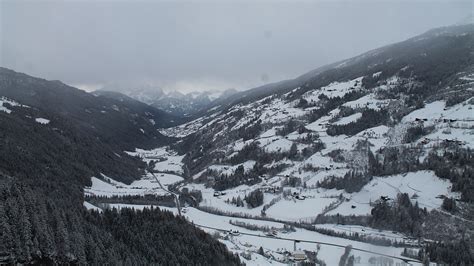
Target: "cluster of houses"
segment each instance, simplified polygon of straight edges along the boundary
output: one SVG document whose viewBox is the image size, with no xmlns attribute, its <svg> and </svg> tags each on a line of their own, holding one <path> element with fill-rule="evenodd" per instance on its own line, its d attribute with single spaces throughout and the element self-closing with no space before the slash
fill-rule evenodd
<svg viewBox="0 0 474 266">
<path fill-rule="evenodd" d="M 415 122 L 425 122 L 429 120 L 431 120 L 436 123 L 442 123 L 440 122 L 446 123 L 463 122 L 474 122 L 474 120 L 470 119 L 454 119 L 438 118 L 434 119 L 422 118 L 415 118 Z"/>
<path fill-rule="evenodd" d="M 218 197 L 221 196 L 226 195 L 226 193 L 221 191 L 215 191 L 213 195 L 214 197 Z"/>
<path fill-rule="evenodd" d="M 459 145 L 464 145 L 464 142 L 456 139 L 430 139 L 425 137 L 420 143 L 423 145 L 429 144 L 432 140 L 433 141 L 448 143 L 453 143 Z"/>
<path fill-rule="evenodd" d="M 373 103 L 374 102 L 367 102 L 364 104 L 355 104 L 353 107 L 356 109 L 365 108 L 369 108 Z M 375 101 L 375 105 L 377 108 L 381 108 L 387 105 L 387 103 L 383 101 L 377 101 L 376 103 Z"/>
<path fill-rule="evenodd" d="M 266 194 L 267 193 L 276 194 L 280 192 L 281 192 L 281 188 L 280 187 L 276 187 L 270 186 L 272 187 L 264 187 L 263 190 Z"/>
<path fill-rule="evenodd" d="M 299 240 L 294 240 L 294 247 L 293 251 L 289 251 L 285 249 L 283 250 L 279 250 L 276 252 L 284 256 L 283 262 L 280 258 L 278 261 L 287 263 L 290 262 L 302 262 L 307 260 L 308 256 L 306 255 L 306 251 L 299 249 L 296 248 L 296 244 L 300 242 Z M 277 231 L 275 230 L 272 230 L 265 232 L 265 236 L 270 237 L 276 237 L 277 235 Z M 251 258 L 251 254 L 248 250 L 240 254 L 243 257 L 248 260 L 252 259 Z M 231 236 L 240 236 L 240 232 L 235 230 L 230 230 L 226 233 Z M 248 248 L 252 247 L 252 245 L 247 243 L 246 243 L 242 245 Z M 272 257 L 275 259 L 272 255 L 267 252 L 264 256 L 269 257 L 267 256 Z"/>
</svg>

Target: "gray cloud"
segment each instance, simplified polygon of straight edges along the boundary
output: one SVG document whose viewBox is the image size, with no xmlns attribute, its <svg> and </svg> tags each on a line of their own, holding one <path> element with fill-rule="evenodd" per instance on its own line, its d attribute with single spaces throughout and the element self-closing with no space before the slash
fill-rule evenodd
<svg viewBox="0 0 474 266">
<path fill-rule="evenodd" d="M 1 6 L 1 42 L 0 65 L 48 79 L 58 79 L 67 83 L 92 88 L 109 83 L 126 83 L 150 84 L 166 88 L 183 90 L 202 89 L 249 88 L 265 83 L 294 77 L 319 66 L 352 56 L 389 43 L 400 41 L 435 27 L 453 24 L 472 14 L 473 6 L 472 2 L 432 1 L 414 1 L 302 2 L 232 2 L 164 2 L 64 1 L 42 2 L 2 1 Z"/>
</svg>

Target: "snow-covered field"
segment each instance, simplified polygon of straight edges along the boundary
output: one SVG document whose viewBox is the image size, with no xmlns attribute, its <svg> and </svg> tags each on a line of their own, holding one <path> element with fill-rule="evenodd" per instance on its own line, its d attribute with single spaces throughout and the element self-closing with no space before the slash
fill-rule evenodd
<svg viewBox="0 0 474 266">
<path fill-rule="evenodd" d="M 329 224 L 318 224 L 314 226 L 317 228 L 325 229 L 340 233 L 352 234 L 356 233 L 365 236 L 375 238 L 387 239 L 399 242 L 412 243 L 416 246 L 416 241 L 409 237 L 408 237 L 401 233 L 391 231 L 375 229 L 368 227 L 356 225 Z"/>
<path fill-rule="evenodd" d="M 154 177 L 150 174 L 147 174 L 139 180 L 134 181 L 129 185 L 116 181 L 103 175 L 101 179 L 94 177 L 91 178 L 93 186 L 84 188 L 85 195 L 110 197 L 115 196 L 138 195 L 142 196 L 150 194 L 157 195 L 164 195 L 168 193 L 161 188 L 161 187 Z M 154 174 L 165 188 L 169 185 L 184 180 L 181 176 L 165 173 Z"/>
<path fill-rule="evenodd" d="M 294 199 L 286 200 L 281 200 L 266 211 L 267 216 L 281 220 L 290 221 L 305 221 L 309 222 L 313 219 L 319 214 L 323 212 L 324 208 L 330 204 L 336 201 L 334 198 L 316 197 L 309 197 L 304 200 Z M 302 195 L 311 196 L 306 193 L 302 193 Z"/>
<path fill-rule="evenodd" d="M 375 94 L 371 93 L 356 100 L 348 102 L 342 105 L 345 106 L 355 108 L 367 108 L 376 110 L 380 110 L 381 108 L 386 106 L 389 104 L 390 100 L 382 100 L 376 99 Z"/>
<path fill-rule="evenodd" d="M 366 215 L 370 214 L 371 208 L 370 204 L 378 200 L 382 195 L 391 199 L 395 199 L 398 193 L 407 193 L 411 198 L 413 203 L 417 202 L 421 208 L 426 207 L 428 210 L 440 208 L 443 199 L 438 196 L 443 196 L 459 198 L 458 194 L 451 191 L 451 182 L 439 178 L 431 171 L 420 171 L 418 172 L 412 172 L 405 174 L 395 175 L 387 177 L 376 177 L 370 182 L 359 192 L 350 194 L 346 193 L 345 196 L 350 200 L 344 202 L 337 208 L 329 212 L 329 214 L 354 215 Z"/>
<path fill-rule="evenodd" d="M 250 219 L 238 218 L 216 215 L 205 212 L 192 208 L 187 208 L 183 216 L 197 226 L 204 225 L 203 230 L 212 234 L 219 232 L 221 242 L 227 245 L 230 251 L 240 254 L 246 252 L 251 254 L 251 260 L 248 260 L 241 256 L 241 260 L 249 265 L 278 265 L 283 262 L 286 252 L 293 253 L 294 243 L 293 239 L 339 245 L 343 247 L 320 244 L 320 249 L 318 253 L 318 259 L 322 259 L 327 265 L 338 265 L 340 258 L 344 252 L 344 246 L 350 245 L 354 248 L 356 248 L 387 255 L 401 257 L 402 248 L 377 246 L 376 245 L 329 236 L 312 231 L 296 228 L 294 232 L 282 232 L 283 224 L 274 222 Z M 268 226 L 277 230 L 277 237 L 266 237 L 263 231 L 254 231 L 230 224 L 230 220 L 258 226 Z M 352 250 L 350 254 L 355 256 L 358 265 L 370 265 L 369 258 L 380 256 L 358 250 Z M 366 228 L 366 235 L 382 237 L 382 235 L 388 238 L 398 238 L 403 239 L 403 236 L 386 231 L 380 231 Z M 300 250 L 312 252 L 316 251 L 318 247 L 315 243 L 299 242 L 296 247 Z M 148 208 L 151 206 L 143 205 L 111 204 L 110 207 L 120 208 L 129 207 L 139 209 Z M 229 235 L 218 230 L 206 228 L 210 227 L 225 230 L 239 231 L 240 235 L 236 236 Z M 259 247 L 263 247 L 266 257 L 261 256 L 257 254 Z M 162 209 L 171 211 L 177 215 L 177 209 L 173 208 L 159 207 Z M 350 230 L 346 227 L 336 227 L 337 231 Z M 403 263 L 403 261 L 395 259 L 388 259 L 395 263 Z M 354 231 L 365 229 L 362 227 L 353 228 Z M 323 225 L 320 227 L 329 227 L 332 225 Z M 422 265 L 415 263 L 411 265 Z"/>
<path fill-rule="evenodd" d="M 356 121 L 363 116 L 362 115 L 361 113 L 356 113 L 349 116 L 345 117 L 344 117 L 340 119 L 334 123 L 332 124 L 339 125 L 343 125 L 348 124 Z"/>
<path fill-rule="evenodd" d="M 441 196 L 459 198 L 459 194 L 451 192 L 451 182 L 436 177 L 432 171 L 420 171 L 416 172 L 385 177 L 376 177 L 359 192 L 353 193 L 347 193 L 343 190 L 315 188 L 291 188 L 291 193 L 296 192 L 306 198 L 298 199 L 290 196 L 285 198 L 280 195 L 267 192 L 264 193 L 264 202 L 262 206 L 254 208 L 240 207 L 226 202 L 239 197 L 243 200 L 247 194 L 254 190 L 280 186 L 283 178 L 276 176 L 262 183 L 251 186 L 243 185 L 223 191 L 225 195 L 214 197 L 214 190 L 198 184 L 188 184 L 184 187 L 202 191 L 203 199 L 201 206 L 210 207 L 225 212 L 246 214 L 259 217 L 264 206 L 276 198 L 281 198 L 266 210 L 266 217 L 289 221 L 310 221 L 325 211 L 326 207 L 333 203 L 337 203 L 340 194 L 346 199 L 337 208 L 328 212 L 328 214 L 355 215 L 369 215 L 372 208 L 371 204 L 378 200 L 383 196 L 393 199 L 400 193 L 408 193 L 413 203 L 417 202 L 421 208 L 425 207 L 429 210 L 440 208 L 442 201 Z M 327 171 L 322 171 L 314 177 L 308 180 L 307 185 L 311 187 L 328 175 L 321 175 Z M 333 170 L 334 171 L 341 171 L 340 175 L 343 176 L 345 169 Z"/>
<path fill-rule="evenodd" d="M 182 160 L 185 156 L 179 156 L 175 151 L 167 149 L 167 147 L 161 147 L 156 149 L 150 150 L 137 149 L 133 152 L 126 152 L 132 156 L 137 156 L 141 158 L 144 162 L 148 163 L 152 161 L 156 163 L 155 164 L 154 171 L 160 172 L 164 172 L 173 173 L 179 175 L 183 175 L 183 165 Z"/>
<path fill-rule="evenodd" d="M 342 97 L 347 93 L 353 90 L 357 90 L 361 88 L 362 82 L 361 82 L 363 77 L 361 77 L 345 82 L 336 82 L 332 83 L 327 86 L 321 88 L 321 89 L 310 92 L 305 95 L 305 99 L 310 102 L 319 100 L 319 96 L 323 94 L 330 98 L 335 97 Z"/>
<path fill-rule="evenodd" d="M 253 168 L 256 162 L 252 160 L 250 160 L 243 163 L 234 165 L 212 165 L 208 167 L 208 169 L 216 171 L 221 174 L 228 175 L 232 175 L 240 165 L 241 166 L 244 168 L 244 172 L 247 172 Z"/>
<path fill-rule="evenodd" d="M 474 148 L 474 98 L 471 99 L 450 107 L 446 107 L 445 101 L 438 101 L 427 104 L 423 108 L 413 111 L 402 119 L 402 122 L 408 123 L 412 123 L 418 119 L 425 126 L 434 126 L 436 129 L 425 137 L 433 141 L 453 140 L 458 141 L 466 147 Z"/>
</svg>

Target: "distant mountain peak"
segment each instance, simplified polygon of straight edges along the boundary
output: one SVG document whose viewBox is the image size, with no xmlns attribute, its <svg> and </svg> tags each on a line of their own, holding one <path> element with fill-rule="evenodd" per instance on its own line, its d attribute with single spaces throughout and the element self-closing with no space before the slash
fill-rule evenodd
<svg viewBox="0 0 474 266">
<path fill-rule="evenodd" d="M 135 86 L 113 85 L 108 85 L 99 90 L 99 92 L 110 91 L 115 91 L 164 111 L 168 113 L 180 116 L 187 116 L 195 114 L 207 108 L 211 108 L 213 102 L 219 99 L 224 99 L 238 92 L 234 89 L 216 90 L 198 90 L 185 93 L 176 90 L 166 91 L 158 87 L 146 85 Z"/>
</svg>

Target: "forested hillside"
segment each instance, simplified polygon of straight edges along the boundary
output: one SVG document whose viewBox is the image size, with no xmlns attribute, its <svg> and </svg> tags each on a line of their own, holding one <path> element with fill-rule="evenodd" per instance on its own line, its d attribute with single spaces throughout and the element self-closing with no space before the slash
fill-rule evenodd
<svg viewBox="0 0 474 266">
<path fill-rule="evenodd" d="M 68 120 L 77 130 L 85 130 L 94 134 L 107 144 L 113 145 L 123 150 L 138 147 L 154 147 L 169 142 L 169 138 L 165 137 L 158 133 L 156 129 L 170 126 L 176 123 L 173 116 L 142 103 L 126 101 L 100 96 L 95 96 L 57 81 L 49 81 L 19 73 L 0 67 L 0 92 L 3 96 L 39 111 L 43 115 L 54 123 L 55 118 Z"/>
<path fill-rule="evenodd" d="M 0 187 L 0 198 L 2 205 L 0 209 L 0 260 L 7 263 L 62 264 L 106 264 L 147 265 L 151 264 L 170 265 L 239 265 L 238 259 L 228 252 L 223 244 L 219 243 L 210 236 L 181 218 L 176 217 L 171 213 L 157 209 L 138 211 L 123 208 L 119 213 L 116 209 L 100 212 L 87 210 L 82 205 L 79 194 L 66 196 L 73 191 L 65 187 L 53 187 L 52 183 L 48 188 L 59 189 L 64 193 L 54 198 L 47 196 L 43 188 L 32 188 L 2 175 Z"/>
<path fill-rule="evenodd" d="M 170 138 L 163 136 L 156 131 L 156 127 L 166 125 L 166 115 L 145 105 L 129 105 L 123 102 L 94 96 L 57 82 L 46 81 L 1 68 L 0 78 L 0 262 L 17 263 L 64 264 L 68 263 L 89 264 L 201 264 L 239 264 L 238 259 L 228 252 L 225 247 L 200 230 L 171 214 L 157 209 L 142 212 L 109 210 L 102 214 L 87 211 L 84 207 L 83 187 L 91 185 L 90 177 L 105 174 L 127 183 L 140 178 L 146 165 L 139 159 L 128 155 L 124 150 L 139 147 L 152 147 L 170 142 Z"/>
</svg>

